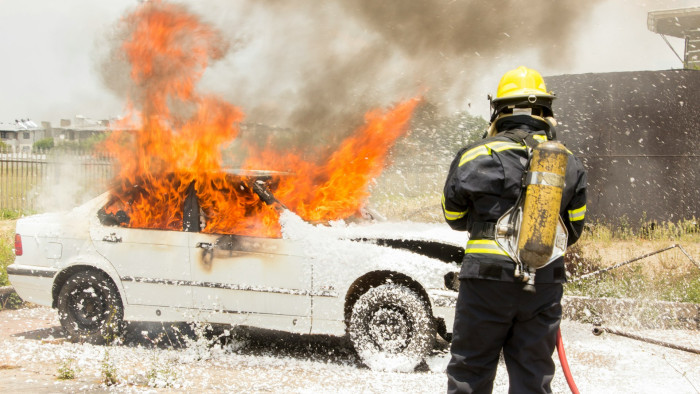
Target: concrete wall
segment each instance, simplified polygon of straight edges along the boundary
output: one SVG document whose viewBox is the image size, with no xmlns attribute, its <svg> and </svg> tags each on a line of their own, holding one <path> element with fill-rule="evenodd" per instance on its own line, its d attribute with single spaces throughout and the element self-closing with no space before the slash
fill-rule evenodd
<svg viewBox="0 0 700 394">
<path fill-rule="evenodd" d="M 587 218 L 615 224 L 626 221 L 636 227 L 642 221 L 675 221 L 700 217 L 700 70 L 668 70 L 551 76 L 545 78 L 548 88 L 558 94 L 554 104 L 554 112 L 560 124 L 558 128 L 559 139 L 581 158 L 588 170 L 589 193 Z"/>
</svg>

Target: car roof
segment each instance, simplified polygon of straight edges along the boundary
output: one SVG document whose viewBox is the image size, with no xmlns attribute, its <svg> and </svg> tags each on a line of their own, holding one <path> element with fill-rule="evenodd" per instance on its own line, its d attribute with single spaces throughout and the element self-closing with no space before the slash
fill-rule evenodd
<svg viewBox="0 0 700 394">
<path fill-rule="evenodd" d="M 254 178 L 266 178 L 274 176 L 290 176 L 295 174 L 291 172 L 264 170 L 237 169 L 236 169 L 227 168 L 220 171 L 235 176 L 240 176 Z"/>
</svg>

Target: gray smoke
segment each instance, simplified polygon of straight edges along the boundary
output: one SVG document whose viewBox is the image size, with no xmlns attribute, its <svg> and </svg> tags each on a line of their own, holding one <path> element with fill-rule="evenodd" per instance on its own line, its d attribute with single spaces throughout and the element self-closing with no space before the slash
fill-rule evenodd
<svg viewBox="0 0 700 394">
<path fill-rule="evenodd" d="M 538 1 L 513 0 L 505 1 L 457 0 L 357 0 L 353 1 L 281 0 L 243 0 L 228 2 L 210 0 L 193 4 L 191 8 L 222 32 L 222 36 L 230 41 L 229 53 L 206 72 L 200 89 L 215 92 L 245 110 L 247 122 L 287 128 L 313 139 L 323 136 L 344 134 L 361 124 L 366 111 L 422 94 L 439 108 L 450 110 L 462 108 L 480 74 L 494 66 L 495 62 L 512 61 L 512 68 L 519 66 L 522 59 L 538 59 L 541 64 L 565 66 L 571 59 L 571 41 L 578 28 L 598 2 Z M 104 76 L 116 92 L 124 81 L 110 74 L 121 69 L 112 62 Z"/>
</svg>

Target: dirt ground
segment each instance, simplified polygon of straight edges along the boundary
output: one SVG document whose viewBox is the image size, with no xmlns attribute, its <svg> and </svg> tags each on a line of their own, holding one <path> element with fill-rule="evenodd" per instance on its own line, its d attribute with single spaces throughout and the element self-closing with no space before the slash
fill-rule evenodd
<svg viewBox="0 0 700 394">
<path fill-rule="evenodd" d="M 416 373 L 373 372 L 360 365 L 350 347 L 342 338 L 297 335 L 239 330 L 226 346 L 210 346 L 207 340 L 188 339 L 170 342 L 176 346 L 153 346 L 152 342 L 158 336 L 157 327 L 130 327 L 127 343 L 116 346 L 97 346 L 65 342 L 54 310 L 42 307 L 0 311 L 0 392 L 23 392 L 42 393 L 65 392 L 240 392 L 265 393 L 269 392 L 318 393 L 325 392 L 362 393 L 442 393 L 446 388 L 444 369 L 449 358 L 446 348 L 436 351 Z M 611 334 L 592 335 L 590 325 L 564 320 L 562 331 L 569 364 L 578 388 L 584 393 L 697 393 L 700 388 L 700 355 L 650 344 Z M 663 330 L 636 333 L 685 346 L 699 348 L 700 331 Z M 557 370 L 553 384 L 554 393 L 570 392 L 556 356 Z M 501 363 L 496 379 L 494 393 L 507 393 L 507 375 Z M 74 371 L 76 378 L 69 380 L 58 380 L 59 368 L 63 365 Z M 104 384 L 105 371 L 112 371 L 118 383 L 110 387 Z M 174 335 L 171 330 L 159 333 L 165 342 Z"/>
</svg>

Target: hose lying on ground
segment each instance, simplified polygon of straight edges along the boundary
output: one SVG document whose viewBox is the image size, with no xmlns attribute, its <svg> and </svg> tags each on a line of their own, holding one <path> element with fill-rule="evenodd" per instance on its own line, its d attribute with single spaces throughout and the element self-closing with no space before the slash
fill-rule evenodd
<svg viewBox="0 0 700 394">
<path fill-rule="evenodd" d="M 600 335 L 604 332 L 626 337 L 644 342 L 679 350 L 697 354 L 700 354 L 700 349 L 697 349 L 666 342 L 654 339 L 641 336 L 607 327 L 595 326 L 593 329 L 593 335 Z"/>
</svg>

